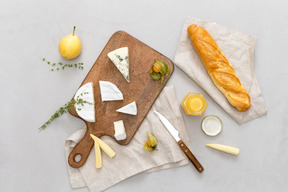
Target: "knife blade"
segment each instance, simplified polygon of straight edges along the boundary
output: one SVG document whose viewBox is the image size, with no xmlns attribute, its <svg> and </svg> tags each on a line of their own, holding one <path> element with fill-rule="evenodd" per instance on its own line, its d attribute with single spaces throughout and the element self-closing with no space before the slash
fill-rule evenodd
<svg viewBox="0 0 288 192">
<path fill-rule="evenodd" d="M 161 114 L 155 110 L 154 111 L 155 115 L 158 117 L 163 124 L 173 137 L 176 141 L 182 150 L 188 158 L 198 171 L 198 172 L 202 173 L 204 170 L 204 169 L 200 163 L 192 153 L 183 141 L 180 139 L 178 130 L 170 123 L 168 119 L 167 119 Z"/>
</svg>

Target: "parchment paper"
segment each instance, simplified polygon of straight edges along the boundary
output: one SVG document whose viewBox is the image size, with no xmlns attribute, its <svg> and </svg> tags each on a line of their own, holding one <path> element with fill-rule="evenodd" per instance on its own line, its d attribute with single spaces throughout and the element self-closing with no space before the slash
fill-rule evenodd
<svg viewBox="0 0 288 192">
<path fill-rule="evenodd" d="M 188 17 L 185 21 L 179 43 L 175 56 L 175 64 L 187 74 L 192 79 L 218 104 L 234 119 L 240 124 L 250 121 L 267 113 L 267 109 L 256 77 L 253 71 L 254 55 L 254 50 L 257 38 L 251 35 L 246 34 L 212 23 L 198 19 Z M 215 40 L 223 53 L 232 65 L 241 83 L 249 93 L 251 101 L 251 107 L 246 112 L 240 112 L 230 104 L 226 98 L 214 84 L 211 79 L 192 44 L 186 29 L 192 24 L 195 24 L 206 29 Z"/>
</svg>

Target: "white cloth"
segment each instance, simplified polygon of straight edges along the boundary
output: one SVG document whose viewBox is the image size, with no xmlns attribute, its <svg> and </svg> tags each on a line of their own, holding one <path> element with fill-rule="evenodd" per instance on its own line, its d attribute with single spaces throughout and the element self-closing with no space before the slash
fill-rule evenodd
<svg viewBox="0 0 288 192">
<path fill-rule="evenodd" d="M 198 19 L 188 17 L 185 21 L 179 43 L 175 56 L 175 64 L 187 74 L 192 79 L 218 104 L 234 119 L 240 124 L 247 122 L 267 113 L 267 109 L 256 77 L 253 71 L 254 55 L 254 50 L 257 38 L 253 36 L 246 34 L 212 23 Z M 244 112 L 240 112 L 229 103 L 226 98 L 218 89 L 214 84 L 201 61 L 201 60 L 193 46 L 186 29 L 192 24 L 195 24 L 206 29 L 215 40 L 223 53 L 232 65 L 241 83 L 246 89 L 250 95 L 251 103 L 250 109 Z"/>
<path fill-rule="evenodd" d="M 180 112 L 173 86 L 169 86 L 164 88 L 131 141 L 127 146 L 122 146 L 118 144 L 111 138 L 107 136 L 100 137 L 102 140 L 115 150 L 116 154 L 114 158 L 110 159 L 106 154 L 102 152 L 102 159 L 103 167 L 99 169 L 95 169 L 95 153 L 93 148 L 86 162 L 82 167 L 77 169 L 70 167 L 67 160 L 67 164 L 72 188 L 77 188 L 87 186 L 91 192 L 95 192 L 102 191 L 115 184 L 131 176 L 144 172 L 149 172 L 185 165 L 189 162 L 185 155 L 181 150 L 177 143 L 155 115 L 152 111 L 155 109 L 165 116 L 178 130 L 182 139 L 193 152 L 181 112 Z M 86 129 L 85 127 L 71 135 L 66 141 L 65 150 L 67 159 L 74 146 L 78 143 L 85 133 Z M 143 147 L 144 142 L 148 140 L 147 132 L 153 134 L 156 138 L 158 142 L 157 149 L 151 152 L 145 151 Z"/>
</svg>

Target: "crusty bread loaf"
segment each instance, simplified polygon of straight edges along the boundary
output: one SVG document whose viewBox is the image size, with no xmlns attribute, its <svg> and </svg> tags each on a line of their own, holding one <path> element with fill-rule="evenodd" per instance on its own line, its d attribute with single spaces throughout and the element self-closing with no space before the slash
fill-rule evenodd
<svg viewBox="0 0 288 192">
<path fill-rule="evenodd" d="M 211 36 L 205 29 L 194 24 L 188 27 L 188 33 L 191 39 L 193 45 L 201 59 L 204 65 L 212 80 L 217 87 L 225 96 L 232 106 L 236 107 L 240 111 L 244 111 L 248 110 L 251 104 L 250 101 L 250 96 L 246 90 L 241 84 L 232 66 L 223 54 L 213 38 Z"/>
</svg>

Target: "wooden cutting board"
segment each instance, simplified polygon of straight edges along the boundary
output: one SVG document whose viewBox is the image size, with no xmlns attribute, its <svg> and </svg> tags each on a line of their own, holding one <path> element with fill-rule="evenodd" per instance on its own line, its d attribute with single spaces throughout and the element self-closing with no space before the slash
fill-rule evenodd
<svg viewBox="0 0 288 192">
<path fill-rule="evenodd" d="M 112 137 L 118 144 L 127 145 L 131 140 L 163 88 L 174 71 L 174 65 L 172 61 L 160 53 L 156 51 L 130 35 L 123 31 L 119 31 L 114 33 L 87 75 L 80 87 L 89 82 L 93 82 L 94 89 L 95 109 L 95 118 L 96 122 L 93 123 L 83 120 L 87 126 L 87 131 L 82 139 L 74 148 L 71 152 L 68 158 L 68 162 L 72 167 L 77 168 L 81 167 L 86 161 L 93 146 L 94 142 L 90 136 L 91 133 L 99 137 L 106 135 Z M 120 47 L 128 47 L 129 51 L 129 68 L 130 82 L 128 83 L 106 54 Z M 102 102 L 100 92 L 99 81 L 108 81 L 116 85 L 120 90 L 123 93 L 124 99 L 123 101 L 108 101 Z M 162 61 L 170 66 L 170 73 L 164 78 L 164 82 L 153 80 L 149 73 L 155 59 Z M 123 120 L 127 136 L 125 140 L 117 141 L 114 137 L 114 121 Z M 136 116 L 116 112 L 116 110 L 134 101 L 136 101 L 138 112 Z M 76 117 L 80 118 L 74 109 L 69 112 Z M 75 156 L 78 156 L 76 161 Z"/>
</svg>

